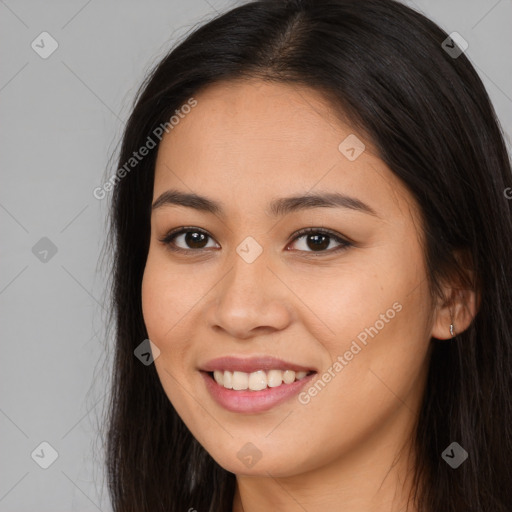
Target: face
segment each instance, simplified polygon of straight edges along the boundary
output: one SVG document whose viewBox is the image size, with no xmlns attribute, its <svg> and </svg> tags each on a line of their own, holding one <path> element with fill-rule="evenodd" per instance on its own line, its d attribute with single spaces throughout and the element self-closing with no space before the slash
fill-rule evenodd
<svg viewBox="0 0 512 512">
<path fill-rule="evenodd" d="M 142 286 L 143 314 L 149 337 L 161 354 L 154 360 L 163 389 L 189 430 L 220 465 L 235 474 L 289 476 L 342 464 L 359 452 L 396 449 L 410 432 L 424 389 L 432 322 L 419 213 L 411 195 L 375 153 L 369 141 L 336 116 L 317 91 L 282 84 L 249 81 L 215 84 L 194 97 L 197 103 L 162 140 L 156 161 L 150 246 Z M 276 201 L 313 194 L 318 200 Z M 179 194 L 195 194 L 207 200 L 188 200 Z"/>
</svg>

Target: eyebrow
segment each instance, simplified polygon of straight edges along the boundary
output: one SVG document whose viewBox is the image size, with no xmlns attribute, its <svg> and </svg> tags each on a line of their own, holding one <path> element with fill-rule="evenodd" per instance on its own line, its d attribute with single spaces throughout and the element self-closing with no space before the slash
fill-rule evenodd
<svg viewBox="0 0 512 512">
<path fill-rule="evenodd" d="M 318 208 L 344 208 L 358 211 L 378 217 L 374 209 L 359 199 L 338 193 L 326 192 L 321 193 L 312 193 L 301 195 L 285 197 L 272 200 L 266 213 L 271 216 L 276 217 L 283 216 L 293 212 L 309 209 Z M 225 215 L 222 205 L 216 201 L 194 193 L 186 193 L 175 189 L 171 189 L 162 193 L 151 206 L 153 211 L 164 206 L 170 206 L 174 205 L 192 208 L 204 212 L 210 213 L 221 216 Z"/>
</svg>

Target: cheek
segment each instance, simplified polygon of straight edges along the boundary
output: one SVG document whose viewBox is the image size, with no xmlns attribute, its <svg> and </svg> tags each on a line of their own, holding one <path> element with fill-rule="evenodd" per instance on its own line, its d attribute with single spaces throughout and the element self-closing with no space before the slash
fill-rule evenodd
<svg viewBox="0 0 512 512">
<path fill-rule="evenodd" d="M 144 272 L 141 289 L 141 296 L 143 317 L 149 339 L 160 349 L 160 355 L 155 360 L 155 366 L 166 392 L 171 398 L 174 379 L 170 376 L 175 376 L 180 380 L 185 366 L 184 356 L 185 350 L 185 338 L 179 333 L 183 318 L 186 314 L 185 306 L 187 302 L 183 293 L 183 286 L 180 286 L 179 276 L 168 270 L 164 264 L 150 254 Z"/>
<path fill-rule="evenodd" d="M 385 323 L 386 328 L 397 315 L 392 304 L 402 301 L 408 288 L 409 280 L 402 274 L 393 274 L 380 268 L 366 264 L 362 261 L 358 264 L 337 268 L 332 272 L 321 274 L 317 272 L 314 280 L 307 278 L 301 279 L 298 275 L 293 276 L 293 290 L 310 313 L 306 316 L 309 328 L 313 327 L 318 341 L 334 356 L 344 352 L 349 348 L 351 341 L 359 335 L 364 339 L 365 330 L 378 322 L 379 332 L 383 326 L 380 315 L 385 314 L 385 320 L 391 320 Z"/>
<path fill-rule="evenodd" d="M 156 342 L 161 350 L 165 349 L 164 345 L 173 339 L 173 335 L 180 327 L 180 322 L 193 305 L 193 299 L 186 291 L 193 289 L 188 278 L 184 278 L 183 274 L 170 267 L 163 257 L 150 249 L 142 281 L 141 296 L 143 316 L 149 337 Z"/>
<path fill-rule="evenodd" d="M 168 320 L 164 317 L 164 308 L 162 306 L 166 298 L 169 288 L 165 286 L 163 279 L 159 278 L 159 274 L 158 270 L 152 262 L 150 255 L 144 272 L 141 289 L 141 295 L 143 315 L 144 320 L 149 337 L 152 341 L 161 339 L 161 335 Z"/>
<path fill-rule="evenodd" d="M 349 270 L 338 269 L 331 279 L 326 277 L 317 282 L 317 286 L 307 286 L 306 281 L 296 280 L 302 285 L 293 289 L 315 314 L 314 324 L 321 326 L 315 332 L 319 347 L 325 349 L 329 358 L 325 371 L 341 358 L 342 370 L 331 370 L 336 376 L 328 387 L 330 391 L 321 394 L 341 404 L 345 403 L 349 409 L 356 410 L 358 403 L 386 402 L 383 398 L 393 399 L 392 389 L 398 396 L 406 396 L 416 385 L 416 381 L 426 362 L 429 339 L 428 332 L 429 294 L 419 249 L 402 247 L 400 252 L 387 251 L 370 264 L 361 258 L 356 265 L 351 265 Z M 351 397 L 338 395 L 342 390 L 350 392 Z"/>
<path fill-rule="evenodd" d="M 180 276 L 169 269 L 165 262 L 159 261 L 158 256 L 152 256 L 150 251 L 144 272 L 141 289 L 142 308 L 144 321 L 149 339 L 160 349 L 160 355 L 154 361 L 155 367 L 164 391 L 176 410 L 186 410 L 185 401 L 180 383 L 186 382 L 187 360 L 187 337 L 180 331 L 186 311 L 187 300 L 184 296 L 183 288 L 180 284 Z"/>
</svg>

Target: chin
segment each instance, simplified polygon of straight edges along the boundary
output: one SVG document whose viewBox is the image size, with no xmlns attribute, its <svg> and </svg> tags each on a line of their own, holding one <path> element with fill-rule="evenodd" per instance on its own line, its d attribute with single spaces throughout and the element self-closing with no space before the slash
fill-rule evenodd
<svg viewBox="0 0 512 512">
<path fill-rule="evenodd" d="M 274 477 L 288 477 L 303 472 L 304 465 L 304 461 L 298 459 L 291 454 L 285 453 L 280 454 L 274 450 L 271 456 L 265 456 L 264 451 L 259 451 L 251 446 L 244 445 L 244 447 L 238 450 L 235 457 L 225 451 L 219 454 L 210 452 L 209 453 L 222 468 L 237 475 L 249 476 L 258 477 L 256 476 L 267 477 L 271 475 Z"/>
</svg>

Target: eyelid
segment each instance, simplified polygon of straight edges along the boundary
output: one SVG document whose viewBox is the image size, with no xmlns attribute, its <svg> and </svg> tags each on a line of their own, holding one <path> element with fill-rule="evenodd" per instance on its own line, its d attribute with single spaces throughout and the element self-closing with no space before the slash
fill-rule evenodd
<svg viewBox="0 0 512 512">
<path fill-rule="evenodd" d="M 303 237 L 308 234 L 324 234 L 335 240 L 340 245 L 335 248 L 322 251 L 311 251 L 295 250 L 294 252 L 304 253 L 315 256 L 328 255 L 342 251 L 356 244 L 347 237 L 342 235 L 327 228 L 319 227 L 308 227 L 299 230 L 290 235 L 290 239 L 286 246 L 287 247 L 293 242 Z M 207 249 L 185 249 L 178 247 L 172 246 L 172 240 L 178 236 L 190 232 L 196 232 L 204 234 L 210 239 L 215 240 L 206 230 L 193 226 L 183 226 L 170 231 L 162 238 L 158 240 L 165 245 L 173 252 L 189 254 L 196 253 L 200 253 Z"/>
</svg>

